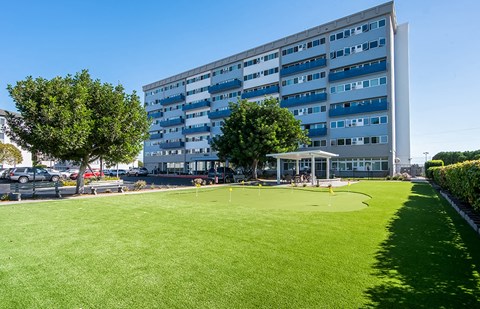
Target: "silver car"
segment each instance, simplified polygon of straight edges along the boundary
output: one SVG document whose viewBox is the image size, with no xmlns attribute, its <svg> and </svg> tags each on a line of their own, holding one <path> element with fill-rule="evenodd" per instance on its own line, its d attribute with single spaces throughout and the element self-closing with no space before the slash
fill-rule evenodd
<svg viewBox="0 0 480 309">
<path fill-rule="evenodd" d="M 60 173 L 50 172 L 43 168 L 33 167 L 15 167 L 17 168 L 12 168 L 7 176 L 10 180 L 15 181 L 22 183 L 26 183 L 30 181 L 50 181 L 57 182 L 61 177 Z"/>
</svg>

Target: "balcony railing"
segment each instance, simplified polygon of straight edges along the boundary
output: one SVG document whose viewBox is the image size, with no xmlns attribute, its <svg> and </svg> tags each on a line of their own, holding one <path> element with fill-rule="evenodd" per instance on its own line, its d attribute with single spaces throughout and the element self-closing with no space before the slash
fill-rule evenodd
<svg viewBox="0 0 480 309">
<path fill-rule="evenodd" d="M 230 81 L 221 83 L 215 85 L 209 86 L 208 90 L 210 94 L 217 93 L 233 89 L 238 88 L 242 86 L 242 82 L 240 80 L 236 79 Z"/>
<path fill-rule="evenodd" d="M 355 106 L 339 108 L 331 109 L 329 111 L 329 116 L 331 117 L 355 114 L 373 112 L 379 111 L 383 111 L 388 109 L 388 105 L 386 101 L 381 102 L 373 103 L 363 105 L 359 105 Z"/>
<path fill-rule="evenodd" d="M 229 117 L 231 114 L 231 110 L 229 109 L 224 109 L 226 110 L 214 111 L 213 111 L 208 114 L 208 118 L 211 119 L 216 119 Z"/>
<path fill-rule="evenodd" d="M 164 115 L 163 114 L 162 112 L 157 112 L 153 113 L 149 113 L 148 116 L 149 119 L 160 118 Z"/>
<path fill-rule="evenodd" d="M 184 135 L 189 134 L 202 133 L 206 132 L 210 132 L 210 126 L 202 126 L 202 127 L 184 128 L 182 131 L 182 132 Z"/>
<path fill-rule="evenodd" d="M 185 143 L 182 141 L 178 141 L 176 142 L 168 142 L 160 143 L 160 148 L 165 149 L 181 148 L 184 147 Z"/>
<path fill-rule="evenodd" d="M 247 99 L 249 98 L 263 96 L 268 94 L 277 93 L 279 92 L 279 86 L 277 85 L 273 86 L 271 86 L 267 88 L 257 90 L 248 92 L 244 92 L 241 96 L 242 99 Z"/>
<path fill-rule="evenodd" d="M 150 134 L 149 139 L 151 140 L 156 139 L 160 139 L 162 138 L 162 134 L 158 133 L 156 134 Z"/>
<path fill-rule="evenodd" d="M 285 108 L 288 107 L 293 107 L 295 106 L 308 104 L 316 102 L 326 101 L 327 99 L 327 94 L 325 93 L 318 93 L 320 94 L 309 95 L 296 98 L 291 98 L 286 100 L 282 100 L 280 104 L 280 106 Z"/>
<path fill-rule="evenodd" d="M 295 65 L 285 68 L 281 69 L 280 74 L 282 77 L 300 72 L 322 67 L 326 66 L 326 59 L 319 59 L 317 60 L 305 63 L 299 65 Z"/>
<path fill-rule="evenodd" d="M 162 127 L 167 127 L 171 126 L 180 125 L 184 123 L 184 119 L 182 118 L 175 118 L 177 119 L 172 119 L 159 122 Z"/>
<path fill-rule="evenodd" d="M 184 94 L 179 94 L 163 99 L 159 100 L 159 102 L 162 106 L 176 103 L 181 102 L 185 100 L 185 98 Z"/>
<path fill-rule="evenodd" d="M 201 101 L 203 102 L 199 102 L 192 104 L 187 104 L 182 107 L 183 112 L 184 111 L 196 109 L 206 107 L 210 107 L 210 101 Z"/>
<path fill-rule="evenodd" d="M 327 133 L 327 128 L 325 127 L 326 128 L 321 128 L 309 129 L 308 132 L 308 136 L 311 137 L 325 136 Z"/>
<path fill-rule="evenodd" d="M 384 61 L 382 62 L 370 65 L 352 69 L 345 71 L 333 73 L 329 73 L 329 81 L 331 82 L 349 78 L 380 72 L 386 71 L 386 62 Z"/>
</svg>

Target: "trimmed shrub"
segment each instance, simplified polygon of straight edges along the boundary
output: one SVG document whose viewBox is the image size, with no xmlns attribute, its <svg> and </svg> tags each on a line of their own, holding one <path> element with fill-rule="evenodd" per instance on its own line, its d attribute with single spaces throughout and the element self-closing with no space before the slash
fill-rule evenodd
<svg viewBox="0 0 480 309">
<path fill-rule="evenodd" d="M 134 183 L 134 190 L 137 191 L 145 188 L 147 184 L 146 181 L 142 180 L 139 180 Z"/>
<path fill-rule="evenodd" d="M 206 181 L 200 178 L 195 178 L 197 179 L 194 179 L 193 178 L 192 183 L 194 186 L 198 185 L 202 186 L 200 185 L 206 185 Z"/>
<path fill-rule="evenodd" d="M 76 180 L 60 180 L 61 184 L 64 186 L 76 186 Z"/>
<path fill-rule="evenodd" d="M 433 179 L 433 175 L 431 171 L 428 170 L 432 167 L 440 166 L 444 166 L 444 162 L 441 160 L 431 160 L 426 162 L 425 163 L 425 169 L 426 177 L 430 179 Z"/>
<path fill-rule="evenodd" d="M 474 161 L 467 161 L 442 167 L 431 168 L 434 181 L 443 188 L 448 190 L 451 194 L 469 204 L 477 211 L 480 211 L 480 160 Z"/>
</svg>

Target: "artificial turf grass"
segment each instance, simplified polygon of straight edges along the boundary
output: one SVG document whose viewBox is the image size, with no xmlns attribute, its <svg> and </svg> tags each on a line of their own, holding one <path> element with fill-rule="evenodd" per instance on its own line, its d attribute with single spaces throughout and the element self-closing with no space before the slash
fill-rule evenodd
<svg viewBox="0 0 480 309">
<path fill-rule="evenodd" d="M 307 211 L 338 212 L 342 212 L 360 210 L 368 206 L 367 200 L 371 197 L 361 193 L 346 191 L 340 191 L 332 194 L 325 188 L 309 187 L 311 188 L 293 187 L 287 188 L 240 186 L 231 186 L 227 187 L 214 188 L 204 187 L 191 191 L 176 192 L 170 193 L 171 197 L 196 204 L 214 205 L 215 204 L 228 205 L 234 207 L 247 207 L 259 209 Z"/>
<path fill-rule="evenodd" d="M 408 299 L 410 306 L 438 305 L 435 291 L 422 289 L 422 295 L 432 296 L 430 300 L 407 293 L 412 287 L 421 290 L 423 285 L 412 285 L 412 281 L 431 283 L 421 277 L 430 274 L 425 252 L 409 249 L 408 238 L 413 238 L 420 243 L 426 238 L 431 246 L 451 240 L 448 233 L 434 233 L 431 240 L 420 233 L 412 235 L 409 229 L 392 229 L 398 221 L 408 223 L 412 218 L 403 219 L 402 211 L 408 207 L 422 215 L 416 219 L 427 227 L 441 218 L 453 218 L 456 233 L 468 235 L 457 242 L 467 249 L 469 270 L 478 261 L 478 240 L 430 191 L 423 194 L 428 203 L 415 197 L 420 187 L 406 183 L 365 182 L 351 187 L 372 196 L 368 208 L 358 211 L 339 213 L 329 213 L 236 207 L 228 203 L 199 203 L 186 198 L 191 196 L 172 193 L 150 194 L 0 207 L 0 307 L 107 307 L 124 308 L 157 307 L 174 308 L 333 307 L 392 306 Z M 467 296 L 468 304 L 475 304 L 472 299 L 478 298 L 478 278 L 465 277 L 465 270 L 458 273 L 452 265 L 465 262 L 464 255 L 455 254 L 442 271 L 444 277 L 453 276 L 452 282 L 459 284 L 465 279 L 464 285 L 470 288 L 457 296 L 447 294 L 443 301 L 450 305 L 458 303 Z M 407 236 L 398 250 L 395 240 Z M 426 207 L 436 207 L 442 211 L 421 211 Z M 409 268 L 420 273 L 415 277 Z M 405 261 L 401 254 L 412 257 Z"/>
</svg>

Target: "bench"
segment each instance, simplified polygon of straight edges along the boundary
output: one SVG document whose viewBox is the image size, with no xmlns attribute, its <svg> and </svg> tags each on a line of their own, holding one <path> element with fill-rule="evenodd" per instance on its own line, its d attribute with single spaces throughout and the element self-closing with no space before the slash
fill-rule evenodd
<svg viewBox="0 0 480 309">
<path fill-rule="evenodd" d="M 62 183 L 58 182 L 29 182 L 25 183 L 14 183 L 10 184 L 10 190 L 14 192 L 14 200 L 20 201 L 21 199 L 21 191 L 32 191 L 33 195 L 35 196 L 37 189 L 54 188 L 55 190 L 55 196 L 59 198 L 61 198 L 60 187 L 62 187 Z"/>
<path fill-rule="evenodd" d="M 91 194 L 96 195 L 97 195 L 97 189 L 101 188 L 103 189 L 116 188 L 118 193 L 124 193 L 125 189 L 125 186 L 123 186 L 123 180 L 114 180 L 112 181 L 94 181 L 85 186 L 91 187 L 90 188 L 91 192 Z"/>
</svg>

